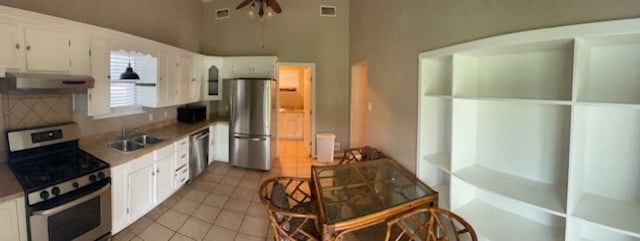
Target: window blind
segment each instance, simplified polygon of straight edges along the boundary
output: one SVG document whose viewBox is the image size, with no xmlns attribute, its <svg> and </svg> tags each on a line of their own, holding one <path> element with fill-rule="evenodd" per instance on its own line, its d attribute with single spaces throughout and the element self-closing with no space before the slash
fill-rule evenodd
<svg viewBox="0 0 640 241">
<path fill-rule="evenodd" d="M 136 80 L 121 80 L 120 75 L 125 72 L 130 62 L 133 69 L 138 75 L 142 75 L 139 64 L 137 64 L 136 57 L 126 52 L 120 51 L 112 51 L 110 57 L 110 107 L 118 107 L 135 106 L 137 102 L 136 97 L 137 97 L 136 88 Z"/>
</svg>

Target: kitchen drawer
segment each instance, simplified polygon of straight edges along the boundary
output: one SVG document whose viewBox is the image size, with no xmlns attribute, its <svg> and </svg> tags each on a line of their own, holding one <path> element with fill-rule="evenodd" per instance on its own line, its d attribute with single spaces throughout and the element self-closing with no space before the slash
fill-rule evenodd
<svg viewBox="0 0 640 241">
<path fill-rule="evenodd" d="M 155 160 L 160 160 L 175 153 L 175 146 L 173 145 L 168 145 L 168 146 L 161 148 L 155 151 Z"/>
<path fill-rule="evenodd" d="M 176 152 L 175 165 L 176 169 L 178 169 L 182 166 L 184 165 L 188 165 L 189 161 L 189 150 L 188 148 L 186 149 L 181 149 Z"/>
<path fill-rule="evenodd" d="M 183 185 L 189 180 L 189 165 L 184 165 L 175 172 L 174 187 L 176 189 L 180 188 Z"/>
<path fill-rule="evenodd" d="M 129 167 L 129 173 L 131 173 L 139 170 L 150 165 L 154 165 L 154 154 L 153 152 L 144 155 L 128 163 Z"/>
<path fill-rule="evenodd" d="M 175 146 L 175 150 L 178 151 L 183 150 L 183 149 L 188 151 L 189 147 L 189 141 L 188 137 L 186 137 L 182 139 L 178 141 L 177 140 L 174 144 Z"/>
</svg>

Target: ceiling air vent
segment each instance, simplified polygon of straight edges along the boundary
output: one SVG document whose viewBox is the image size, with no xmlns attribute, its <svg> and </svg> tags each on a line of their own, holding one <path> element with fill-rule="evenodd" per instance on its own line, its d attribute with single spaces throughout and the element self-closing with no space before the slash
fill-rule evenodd
<svg viewBox="0 0 640 241">
<path fill-rule="evenodd" d="M 321 16 L 332 17 L 336 17 L 336 6 L 331 6 L 321 5 L 320 8 L 320 14 Z"/>
<path fill-rule="evenodd" d="M 225 9 L 220 9 L 216 10 L 215 15 L 216 20 L 228 18 L 230 17 L 230 9 L 228 8 L 223 8 Z"/>
</svg>

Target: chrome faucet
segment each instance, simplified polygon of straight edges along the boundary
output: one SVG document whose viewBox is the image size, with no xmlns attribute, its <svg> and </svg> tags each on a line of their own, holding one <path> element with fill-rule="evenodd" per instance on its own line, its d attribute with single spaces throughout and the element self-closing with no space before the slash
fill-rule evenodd
<svg viewBox="0 0 640 241">
<path fill-rule="evenodd" d="M 121 139 L 126 139 L 137 136 L 139 131 L 139 129 L 137 128 L 133 128 L 129 129 L 125 127 L 126 128 L 122 128 L 121 133 Z"/>
</svg>

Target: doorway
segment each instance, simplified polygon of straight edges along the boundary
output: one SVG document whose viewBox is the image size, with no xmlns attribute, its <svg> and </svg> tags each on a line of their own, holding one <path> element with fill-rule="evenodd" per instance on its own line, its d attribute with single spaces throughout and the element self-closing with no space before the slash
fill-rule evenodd
<svg viewBox="0 0 640 241">
<path fill-rule="evenodd" d="M 281 160 L 285 158 L 303 159 L 307 160 L 311 157 L 315 157 L 315 138 L 313 138 L 315 131 L 315 100 L 315 64 L 311 63 L 279 63 L 277 72 L 278 88 L 278 104 L 279 109 L 278 116 L 278 156 Z"/>
<path fill-rule="evenodd" d="M 368 65 L 365 61 L 351 66 L 350 105 L 350 147 L 363 147 L 366 143 L 366 138 L 367 106 L 368 76 L 367 78 Z"/>
</svg>

